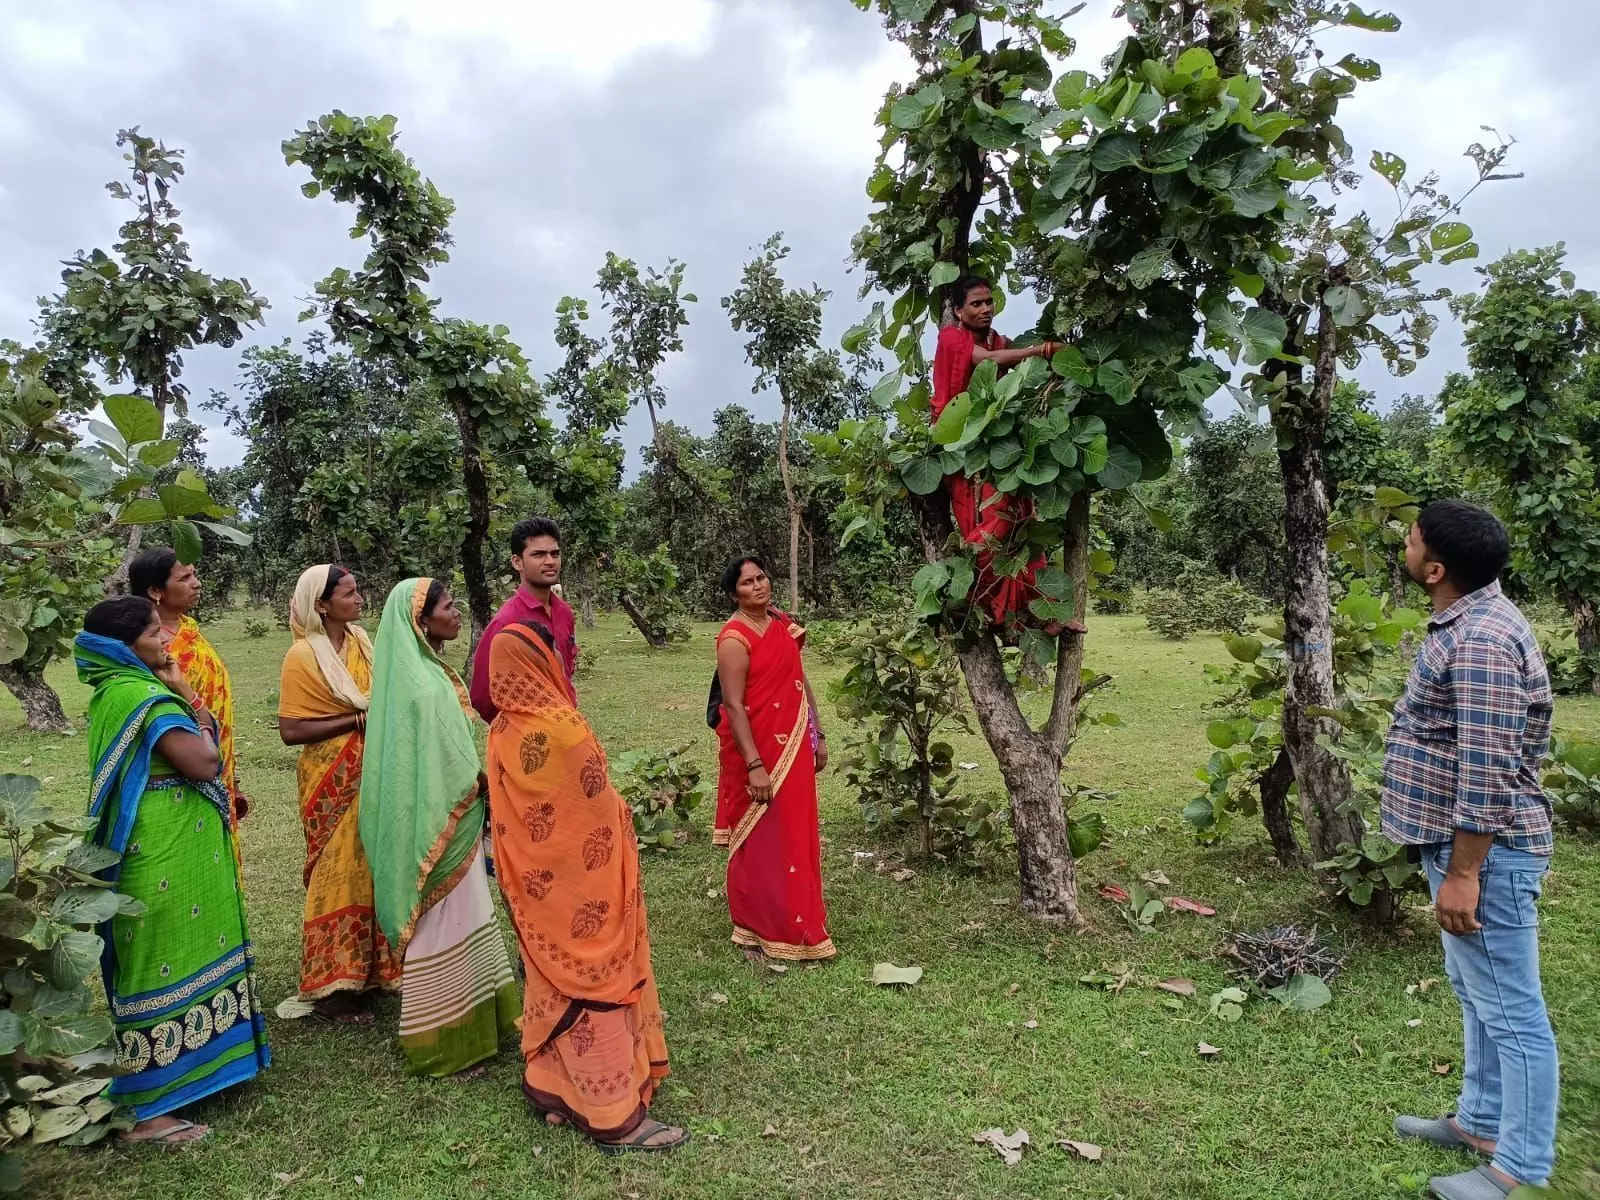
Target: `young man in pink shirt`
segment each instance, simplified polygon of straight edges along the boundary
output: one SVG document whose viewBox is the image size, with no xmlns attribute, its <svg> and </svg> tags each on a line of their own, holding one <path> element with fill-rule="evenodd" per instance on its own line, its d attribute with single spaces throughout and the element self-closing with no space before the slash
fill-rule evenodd
<svg viewBox="0 0 1600 1200">
<path fill-rule="evenodd" d="M 470 695 L 473 707 L 486 722 L 492 721 L 499 712 L 490 699 L 488 664 L 491 644 L 495 635 L 507 625 L 535 619 L 553 633 L 555 647 L 565 667 L 569 690 L 576 661 L 575 617 L 572 608 L 554 590 L 559 583 L 562 563 L 561 539 L 558 524 L 547 517 L 533 517 L 517 523 L 510 536 L 511 565 L 520 582 L 518 588 L 496 613 L 477 645 L 472 665 Z"/>
</svg>

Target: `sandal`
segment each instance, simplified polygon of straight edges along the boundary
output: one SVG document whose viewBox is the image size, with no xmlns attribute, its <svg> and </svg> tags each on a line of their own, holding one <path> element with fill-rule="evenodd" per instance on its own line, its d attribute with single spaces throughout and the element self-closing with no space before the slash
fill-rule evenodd
<svg viewBox="0 0 1600 1200">
<path fill-rule="evenodd" d="M 613 1156 L 629 1152 L 668 1153 L 676 1151 L 689 1144 L 692 1138 L 690 1131 L 683 1128 L 669 1126 L 646 1118 L 630 1135 L 619 1141 L 594 1141 L 595 1148 L 602 1154 Z M 677 1136 L 667 1141 L 653 1143 L 648 1140 L 662 1132 L 676 1130 Z"/>
<path fill-rule="evenodd" d="M 143 1136 L 136 1136 L 134 1130 L 123 1130 L 117 1135 L 119 1141 L 132 1145 L 148 1145 L 166 1149 L 176 1149 L 201 1140 L 209 1133 L 209 1126 L 185 1120 L 179 1119 L 174 1124 L 154 1133 L 150 1133 Z M 200 1130 L 193 1136 L 181 1136 L 194 1130 Z"/>
</svg>

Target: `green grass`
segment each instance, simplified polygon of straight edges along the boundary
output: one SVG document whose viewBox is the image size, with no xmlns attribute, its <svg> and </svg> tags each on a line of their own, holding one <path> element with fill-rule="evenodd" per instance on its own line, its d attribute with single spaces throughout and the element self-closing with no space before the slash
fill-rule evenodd
<svg viewBox="0 0 1600 1200">
<path fill-rule="evenodd" d="M 1395 1144 L 1388 1128 L 1395 1112 L 1439 1113 L 1452 1105 L 1460 1063 L 1458 1009 L 1445 984 L 1408 997 L 1406 985 L 1443 975 L 1435 928 L 1420 908 L 1399 932 L 1374 937 L 1317 904 L 1306 877 L 1272 868 L 1264 834 L 1245 823 L 1220 849 L 1195 848 L 1176 817 L 1205 755 L 1202 663 L 1222 657 L 1215 641 L 1159 642 L 1134 617 L 1095 622 L 1089 663 L 1117 676 L 1107 702 L 1127 726 L 1087 730 L 1069 759 L 1069 778 L 1119 793 L 1106 810 L 1114 838 L 1080 867 L 1089 932 L 1072 936 L 1021 916 L 1009 862 L 980 878 L 928 867 L 903 884 L 858 863 L 855 850 L 895 850 L 873 842 L 837 777 L 824 782 L 824 874 L 838 962 L 780 975 L 739 960 L 728 943 L 721 854 L 708 844 L 709 811 L 686 849 L 645 859 L 655 957 L 674 1069 L 654 1112 L 696 1130 L 695 1145 L 669 1160 L 602 1158 L 571 1132 L 548 1130 L 531 1120 L 518 1091 L 519 1056 L 508 1047 L 483 1080 L 465 1085 L 406 1080 L 393 1038 L 393 1008 L 376 1029 L 354 1030 L 270 1019 L 275 1066 L 253 1084 L 196 1107 L 213 1136 L 181 1154 L 123 1148 L 33 1155 L 25 1191 L 36 1197 L 748 1197 L 1116 1197 L 1128 1200 L 1393 1197 L 1418 1193 L 1404 1178 L 1464 1168 L 1459 1158 Z M 294 990 L 298 964 L 303 844 L 295 808 L 294 759 L 269 725 L 286 634 L 250 640 L 238 614 L 212 629 L 240 693 L 240 776 L 255 805 L 244 828 L 246 885 L 264 996 L 271 1005 Z M 1558 1183 L 1566 1195 L 1600 1195 L 1600 1011 L 1593 982 L 1600 914 L 1600 847 L 1562 841 L 1544 899 L 1545 985 L 1564 1059 Z M 708 626 L 683 648 L 652 655 L 623 623 L 608 620 L 582 638 L 601 652 L 596 674 L 580 684 L 582 704 L 610 750 L 689 743 L 707 770 L 715 759 L 702 708 L 713 656 Z M 1237 1025 L 1206 1018 L 1204 999 L 1228 980 L 1214 953 L 1226 929 L 1317 921 L 1349 954 L 1329 1007 L 1308 1015 L 1253 1001 Z M 84 803 L 84 740 L 28 734 L 8 696 L 0 701 L 0 771 L 32 771 L 62 809 Z M 1167 914 L 1150 937 L 1133 935 L 1094 887 L 1160 868 L 1179 893 L 1215 904 L 1216 919 Z M 971 1135 L 991 1126 L 1029 1129 L 1033 1148 L 1009 1170 Z M 875 989 L 867 980 L 874 962 L 923 965 L 924 981 L 907 991 Z M 1174 1013 L 1149 983 L 1175 974 L 1195 978 L 1201 997 Z M 1075 977 L 1114 963 L 1132 968 L 1136 980 L 1118 995 L 1082 986 Z M 983 764 L 969 775 L 974 788 L 999 789 L 999 778 L 981 741 L 961 739 L 957 757 Z M 1558 727 L 1600 734 L 1600 703 L 1562 701 Z M 1054 1146 L 1061 1137 L 1101 1144 L 1103 1163 L 1078 1162 Z M 85 711 L 86 692 L 59 669 L 53 676 L 75 718 Z M 1201 1038 L 1223 1050 L 1215 1062 L 1196 1056 Z"/>
</svg>

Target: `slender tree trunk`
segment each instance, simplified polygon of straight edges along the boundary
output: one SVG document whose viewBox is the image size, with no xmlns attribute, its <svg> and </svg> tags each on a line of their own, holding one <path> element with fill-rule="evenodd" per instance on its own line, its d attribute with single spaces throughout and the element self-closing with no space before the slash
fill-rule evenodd
<svg viewBox="0 0 1600 1200">
<path fill-rule="evenodd" d="M 1303 820 L 1313 855 L 1319 860 L 1334 856 L 1342 843 L 1359 843 L 1366 829 L 1360 813 L 1337 811 L 1351 796 L 1348 768 L 1317 741 L 1321 734 L 1337 735 L 1338 723 L 1308 711 L 1335 705 L 1335 689 L 1327 548 L 1329 506 L 1323 462 L 1325 431 L 1337 369 L 1336 329 L 1325 305 L 1319 305 L 1313 387 L 1297 386 L 1298 366 L 1290 366 L 1290 395 L 1272 418 L 1281 436 L 1279 454 L 1285 499 L 1286 566 L 1285 647 L 1290 665 L 1282 719 L 1284 742 L 1294 768 Z"/>
<path fill-rule="evenodd" d="M 619 589 L 617 594 L 619 604 L 650 646 L 655 649 L 662 649 L 668 644 L 666 638 L 654 630 L 635 600 L 626 589 Z"/>
<path fill-rule="evenodd" d="M 72 733 L 74 728 L 64 712 L 59 696 L 40 673 L 19 668 L 11 664 L 0 665 L 0 680 L 17 700 L 29 728 L 39 732 Z"/>
<path fill-rule="evenodd" d="M 789 612 L 797 612 L 799 608 L 799 540 L 801 512 L 796 500 L 790 473 L 788 454 L 788 442 L 791 406 L 786 394 L 783 398 L 778 444 L 778 456 L 781 480 L 784 490 L 789 519 Z"/>
<path fill-rule="evenodd" d="M 1576 638 L 1579 649 L 1586 654 L 1593 654 L 1600 650 L 1600 615 L 1594 602 L 1576 593 L 1568 593 L 1564 598 L 1569 612 L 1573 618 Z M 1600 696 L 1600 671 L 1597 671 L 1592 688 L 1595 695 Z"/>
<path fill-rule="evenodd" d="M 1391 554 L 1390 566 L 1391 603 L 1396 610 L 1405 607 L 1407 573 L 1400 554 Z M 1400 647 L 1402 657 L 1409 661 L 1414 652 L 1414 635 L 1408 629 L 1402 636 Z"/>
<path fill-rule="evenodd" d="M 1083 636 L 1066 633 L 1059 640 L 1055 690 L 1050 717 L 1042 730 L 1034 730 L 1022 714 L 1013 685 L 1007 681 L 999 643 L 990 631 L 959 644 L 958 655 L 971 699 L 985 737 L 998 762 L 1011 800 L 1012 825 L 1016 841 L 1022 908 L 1038 919 L 1081 926 L 1075 865 L 1070 846 L 1060 778 L 1063 756 L 1076 731 L 1078 708 L 1084 694 L 1081 680 Z M 1063 526 L 1064 562 L 1072 582 L 1079 616 L 1084 614 L 1089 543 L 1089 496 L 1080 492 L 1073 500 Z M 952 531 L 947 497 L 942 488 L 930 496 L 914 499 L 926 559 L 937 562 Z"/>
<path fill-rule="evenodd" d="M 481 440 L 464 394 L 453 390 L 451 401 L 458 423 L 461 442 L 463 481 L 468 500 L 468 519 L 461 545 L 462 568 L 472 623 L 472 642 L 473 648 L 492 619 L 494 606 L 485 560 L 490 522 L 490 507 L 487 480 L 482 458 Z"/>
<path fill-rule="evenodd" d="M 580 595 L 580 617 L 583 629 L 590 630 L 595 629 L 596 621 L 594 598 L 592 590 L 586 587 Z"/>
<path fill-rule="evenodd" d="M 1259 777 L 1258 784 L 1261 813 L 1278 861 L 1286 867 L 1307 865 L 1307 859 L 1296 838 L 1287 801 L 1289 789 L 1294 782 L 1293 765 L 1286 749 L 1280 749 L 1271 766 Z"/>
<path fill-rule="evenodd" d="M 123 556 L 118 566 L 106 580 L 105 591 L 107 596 L 118 596 L 127 592 L 132 561 L 136 558 L 142 547 L 143 526 L 136 525 L 131 528 Z"/>
</svg>

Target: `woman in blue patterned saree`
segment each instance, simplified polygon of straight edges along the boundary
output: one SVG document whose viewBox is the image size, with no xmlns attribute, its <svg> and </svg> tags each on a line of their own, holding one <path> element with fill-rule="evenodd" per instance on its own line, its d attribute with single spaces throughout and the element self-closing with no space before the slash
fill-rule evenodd
<svg viewBox="0 0 1600 1200">
<path fill-rule="evenodd" d="M 103 926 L 102 973 L 115 1026 L 121 1074 L 112 1082 L 109 1098 L 131 1107 L 138 1124 L 122 1136 L 127 1141 L 174 1145 L 204 1137 L 207 1127 L 173 1117 L 172 1111 L 255 1076 L 270 1060 L 230 836 L 230 799 L 217 778 L 221 762 L 215 739 L 215 720 L 197 701 L 177 664 L 165 650 L 157 608 L 144 597 L 127 596 L 101 602 L 90 610 L 74 646 L 79 678 L 94 688 L 90 708 L 91 815 L 99 820 L 91 839 L 123 856 L 109 872 L 120 892 L 143 905 L 132 915 L 117 915 Z"/>
</svg>

